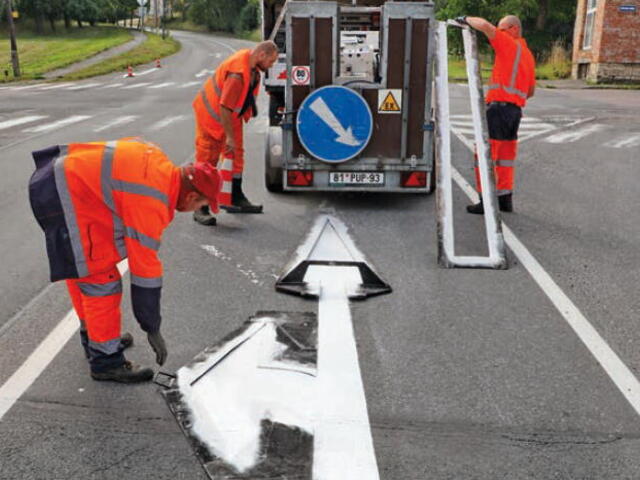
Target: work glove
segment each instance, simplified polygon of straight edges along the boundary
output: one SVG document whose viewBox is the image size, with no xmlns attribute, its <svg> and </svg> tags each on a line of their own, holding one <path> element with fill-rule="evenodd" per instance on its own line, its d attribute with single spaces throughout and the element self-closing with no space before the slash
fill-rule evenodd
<svg viewBox="0 0 640 480">
<path fill-rule="evenodd" d="M 468 18 L 465 16 L 459 16 L 454 19 L 456 22 L 462 26 L 469 26 L 469 25 L 466 19 Z"/>
<path fill-rule="evenodd" d="M 156 354 L 156 361 L 158 365 L 163 365 L 166 360 L 168 354 L 165 342 L 162 336 L 159 331 L 154 333 L 147 333 L 148 342 Z"/>
</svg>

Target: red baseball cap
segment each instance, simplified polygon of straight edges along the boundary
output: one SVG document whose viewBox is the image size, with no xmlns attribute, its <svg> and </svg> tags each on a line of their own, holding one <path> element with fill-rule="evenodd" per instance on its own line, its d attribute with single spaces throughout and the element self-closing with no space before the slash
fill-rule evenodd
<svg viewBox="0 0 640 480">
<path fill-rule="evenodd" d="M 185 166 L 186 176 L 196 191 L 208 199 L 210 207 L 213 213 L 219 213 L 218 198 L 222 182 L 218 170 L 207 163 L 201 162 L 194 164 L 189 164 Z"/>
</svg>

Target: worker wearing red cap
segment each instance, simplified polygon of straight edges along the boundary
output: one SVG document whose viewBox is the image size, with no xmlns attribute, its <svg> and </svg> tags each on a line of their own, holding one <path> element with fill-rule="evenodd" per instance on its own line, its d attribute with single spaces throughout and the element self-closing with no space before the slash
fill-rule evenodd
<svg viewBox="0 0 640 480">
<path fill-rule="evenodd" d="M 278 48 L 273 41 L 263 41 L 251 49 L 242 49 L 231 55 L 220 64 L 213 75 L 207 79 L 193 101 L 193 107 L 196 121 L 195 154 L 196 163 L 205 162 L 217 166 L 222 154 L 227 161 L 220 162 L 223 170 L 227 170 L 224 163 L 232 163 L 231 204 L 221 206 L 230 213 L 262 213 L 262 205 L 254 205 L 246 197 L 243 191 L 242 182 L 244 166 L 243 125 L 257 115 L 256 98 L 259 92 L 260 72 L 266 72 L 278 58 Z M 216 225 L 216 219 L 210 213 L 207 207 L 194 212 L 194 220 L 204 225 Z"/>
<path fill-rule="evenodd" d="M 162 265 L 158 257 L 163 231 L 173 219 L 174 211 L 192 212 L 208 204 L 216 211 L 221 182 L 218 172 L 208 164 L 188 165 L 177 168 L 157 146 L 133 137 L 111 142 L 78 143 L 52 147 L 32 153 L 37 167 L 29 182 L 29 193 L 32 210 L 45 235 L 51 281 L 66 280 L 73 306 L 80 320 L 80 335 L 93 379 L 132 383 L 147 381 L 153 377 L 153 370 L 132 365 L 125 359 L 123 350 L 132 344 L 132 337 L 128 334 L 121 335 L 121 311 L 122 281 L 116 264 L 127 257 L 131 276 L 131 295 L 134 314 L 156 355 L 157 364 L 162 365 L 167 358 L 167 349 L 160 331 L 160 298 L 162 283 Z"/>
</svg>

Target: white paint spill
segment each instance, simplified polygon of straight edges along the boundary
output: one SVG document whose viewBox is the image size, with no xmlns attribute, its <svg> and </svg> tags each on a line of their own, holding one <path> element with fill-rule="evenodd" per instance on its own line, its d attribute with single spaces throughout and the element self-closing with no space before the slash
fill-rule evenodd
<svg viewBox="0 0 640 480">
<path fill-rule="evenodd" d="M 177 372 L 178 383 L 186 404 L 192 409 L 193 432 L 210 448 L 213 453 L 235 467 L 241 474 L 257 464 L 260 447 L 261 420 L 266 419 L 288 425 L 295 425 L 312 434 L 312 429 L 309 406 L 314 402 L 312 385 L 313 377 L 293 371 L 257 368 L 262 364 L 269 364 L 287 347 L 277 341 L 275 324 L 271 322 L 255 323 L 243 336 L 248 338 L 233 339 L 230 343 L 236 344 L 245 339 L 244 343 L 192 386 L 190 384 L 219 359 L 215 356 L 194 368 L 184 367 Z M 228 345 L 221 350 L 225 351 L 236 345 Z"/>
<path fill-rule="evenodd" d="M 238 263 L 239 264 L 235 264 L 236 269 L 242 274 L 246 276 L 250 281 L 252 283 L 256 285 L 262 285 L 265 283 L 260 280 L 260 276 L 255 272 L 247 268 L 243 265 Z M 201 248 L 210 254 L 224 261 L 229 262 L 233 261 L 232 257 L 225 254 L 214 246 L 212 245 L 201 245 Z M 278 278 L 278 276 L 274 274 L 275 277 Z"/>
<path fill-rule="evenodd" d="M 575 129 L 570 131 L 558 133 L 550 136 L 544 139 L 545 142 L 556 144 L 560 144 L 571 143 L 581 139 L 589 135 L 597 132 L 603 130 L 606 126 L 602 124 L 594 124 L 579 129 Z"/>
</svg>

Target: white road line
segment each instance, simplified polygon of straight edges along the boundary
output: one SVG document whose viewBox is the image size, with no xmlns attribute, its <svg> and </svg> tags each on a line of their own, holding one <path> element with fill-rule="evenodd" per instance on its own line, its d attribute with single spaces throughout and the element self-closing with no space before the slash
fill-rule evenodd
<svg viewBox="0 0 640 480">
<path fill-rule="evenodd" d="M 124 83 L 120 82 L 115 82 L 117 83 L 108 84 L 100 88 L 103 89 L 107 89 L 120 87 L 124 85 Z"/>
<path fill-rule="evenodd" d="M 60 120 L 52 123 L 50 123 L 36 127 L 34 127 L 23 130 L 23 132 L 30 133 L 39 133 L 48 131 L 64 126 L 80 122 L 87 119 L 93 117 L 86 115 L 75 115 Z"/>
<path fill-rule="evenodd" d="M 65 83 L 61 83 L 48 86 L 40 88 L 41 91 L 44 91 L 58 89 L 67 87 L 75 84 L 71 82 L 67 82 Z"/>
<path fill-rule="evenodd" d="M 48 366 L 58 354 L 78 328 L 79 322 L 76 312 L 72 309 L 66 315 L 38 346 L 27 359 L 0 388 L 0 421 L 16 402 Z M 124 260 L 117 265 L 123 277 L 128 270 L 128 262 Z"/>
<path fill-rule="evenodd" d="M 65 345 L 69 339 L 77 329 L 79 325 L 79 321 L 77 316 L 72 309 L 63 319 L 49 334 L 40 344 L 20 367 L 0 388 L 0 421 L 15 403 L 34 382 L 47 367 Z"/>
<path fill-rule="evenodd" d="M 550 136 L 543 140 L 548 143 L 560 144 L 571 143 L 576 141 L 591 134 L 595 133 L 604 129 L 606 125 L 600 124 L 593 124 L 579 129 L 575 129 L 570 131 L 558 133 Z"/>
<path fill-rule="evenodd" d="M 91 83 L 76 85 L 68 88 L 65 90 L 77 90 L 95 87 L 103 85 L 103 83 L 101 82 L 93 82 L 95 83 Z"/>
<path fill-rule="evenodd" d="M 176 115 L 178 116 L 169 117 L 163 120 L 157 122 L 150 126 L 149 130 L 155 131 L 153 130 L 159 130 L 166 127 L 175 122 L 181 120 L 186 117 L 184 116 L 186 115 Z"/>
<path fill-rule="evenodd" d="M 30 116 L 26 116 L 11 120 L 0 122 L 0 130 L 23 124 L 28 123 L 45 118 L 48 116 L 40 115 L 32 115 Z"/>
<path fill-rule="evenodd" d="M 185 88 L 197 85 L 201 85 L 202 83 L 202 81 L 189 81 L 191 82 L 187 82 L 179 86 L 178 88 Z"/>
<path fill-rule="evenodd" d="M 138 83 L 136 84 L 123 87 L 121 88 L 124 89 L 132 89 L 144 87 L 152 84 L 150 83 L 152 82 L 141 82 L 143 83 Z"/>
<path fill-rule="evenodd" d="M 220 45 L 226 48 L 232 52 L 234 52 L 238 49 L 232 47 L 226 43 L 211 39 L 208 39 L 212 42 Z"/>
<path fill-rule="evenodd" d="M 174 82 L 166 82 L 150 86 L 149 89 L 155 89 L 162 88 L 173 85 L 176 83 Z"/>
<path fill-rule="evenodd" d="M 609 376 L 632 407 L 640 416 L 640 382 L 589 322 L 575 305 L 561 289 L 505 223 L 502 223 L 505 242 L 541 289 L 551 301 L 558 311 Z M 460 174 L 456 169 L 452 168 L 453 179 L 473 203 L 478 201 L 478 196 L 475 190 Z M 468 147 L 473 150 L 465 140 L 456 135 Z"/>
<path fill-rule="evenodd" d="M 200 78 L 208 74 L 209 71 L 206 69 L 204 69 L 202 70 L 196 74 L 195 75 L 196 78 Z"/>
<path fill-rule="evenodd" d="M 135 115 L 127 116 L 120 117 L 108 123 L 94 129 L 93 132 L 99 132 L 118 126 L 133 122 L 133 121 L 139 117 Z"/>
<path fill-rule="evenodd" d="M 17 87 L 13 87 L 12 90 L 13 91 L 18 91 L 23 90 L 32 89 L 44 86 L 47 84 L 40 84 L 30 85 Z"/>
<path fill-rule="evenodd" d="M 640 134 L 634 134 L 636 135 L 627 136 L 618 138 L 605 143 L 604 146 L 614 148 L 630 148 L 640 146 Z"/>
<path fill-rule="evenodd" d="M 143 76 L 156 71 L 158 70 L 160 70 L 154 67 L 144 71 L 136 74 L 136 76 Z"/>
</svg>

